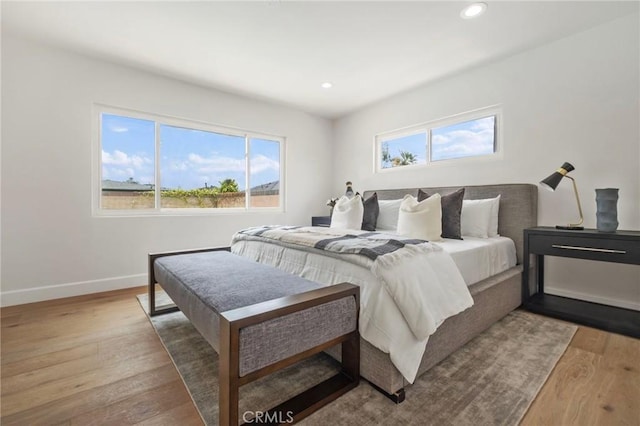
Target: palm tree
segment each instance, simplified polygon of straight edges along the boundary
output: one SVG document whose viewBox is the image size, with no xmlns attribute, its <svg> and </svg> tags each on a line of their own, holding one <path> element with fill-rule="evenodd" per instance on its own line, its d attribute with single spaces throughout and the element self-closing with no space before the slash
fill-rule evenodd
<svg viewBox="0 0 640 426">
<path fill-rule="evenodd" d="M 385 168 L 389 166 L 392 161 L 391 154 L 390 156 L 389 150 L 388 143 L 384 143 L 383 142 L 381 151 L 382 157 L 383 168 Z"/>
<path fill-rule="evenodd" d="M 400 151 L 400 156 L 398 157 L 394 157 L 391 161 L 393 165 L 393 167 L 399 166 L 403 166 L 407 165 L 414 164 L 417 162 L 417 156 L 414 154 L 410 152 L 406 151 Z"/>
</svg>

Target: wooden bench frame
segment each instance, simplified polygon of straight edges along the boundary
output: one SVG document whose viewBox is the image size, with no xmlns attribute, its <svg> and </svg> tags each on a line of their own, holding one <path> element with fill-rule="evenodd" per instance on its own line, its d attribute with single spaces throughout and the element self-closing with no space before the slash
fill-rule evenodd
<svg viewBox="0 0 640 426">
<path fill-rule="evenodd" d="M 355 297 L 356 319 L 359 313 L 359 287 L 348 282 L 275 299 L 220 313 L 219 392 L 219 425 L 237 425 L 240 419 L 238 409 L 240 386 L 287 367 L 337 344 L 342 344 L 342 363 L 340 372 L 328 379 L 310 388 L 269 410 L 262 416 L 266 424 L 295 423 L 357 386 L 360 378 L 360 340 L 357 320 L 355 330 L 314 347 L 242 376 L 239 372 L 240 356 L 240 329 L 347 297 Z M 149 254 L 149 315 L 153 316 L 178 311 L 179 307 L 174 305 L 158 309 L 155 303 L 156 279 L 153 265 L 156 259 L 166 256 L 214 251 L 229 251 L 229 247 L 222 247 Z"/>
</svg>

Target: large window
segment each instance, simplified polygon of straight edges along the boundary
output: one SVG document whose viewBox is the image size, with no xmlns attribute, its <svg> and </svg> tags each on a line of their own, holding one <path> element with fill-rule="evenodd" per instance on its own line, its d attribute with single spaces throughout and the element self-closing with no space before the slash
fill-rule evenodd
<svg viewBox="0 0 640 426">
<path fill-rule="evenodd" d="M 427 165 L 432 163 L 465 158 L 495 156 L 498 152 L 498 130 L 499 110 L 495 107 L 491 107 L 424 124 L 413 126 L 400 130 L 377 135 L 375 139 L 376 159 L 376 171 L 400 168 L 406 166 Z"/>
<path fill-rule="evenodd" d="M 245 210 L 282 209 L 282 186 L 283 138 L 217 127 L 205 124 L 101 107 L 96 107 L 96 116 L 99 129 L 99 169 L 99 195 L 95 206 L 98 213 L 109 214 L 199 212 L 209 212 L 232 209 Z"/>
</svg>

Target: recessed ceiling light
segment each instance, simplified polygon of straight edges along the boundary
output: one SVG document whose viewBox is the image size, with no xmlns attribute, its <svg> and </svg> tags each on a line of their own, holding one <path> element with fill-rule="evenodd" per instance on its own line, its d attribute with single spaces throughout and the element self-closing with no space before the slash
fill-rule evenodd
<svg viewBox="0 0 640 426">
<path fill-rule="evenodd" d="M 487 4 L 481 2 L 479 3 L 475 3 L 471 4 L 466 7 L 461 11 L 460 15 L 463 19 L 467 19 L 474 18 L 481 15 L 485 12 L 487 8 Z"/>
<path fill-rule="evenodd" d="M 332 87 L 334 85 L 330 82 L 325 82 L 321 84 L 321 87 L 325 89 L 328 89 Z"/>
</svg>

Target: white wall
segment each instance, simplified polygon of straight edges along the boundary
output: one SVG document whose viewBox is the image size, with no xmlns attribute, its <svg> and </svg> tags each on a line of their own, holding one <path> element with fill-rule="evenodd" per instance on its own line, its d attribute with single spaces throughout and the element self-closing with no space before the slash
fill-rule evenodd
<svg viewBox="0 0 640 426">
<path fill-rule="evenodd" d="M 267 223 L 310 224 L 311 214 L 326 214 L 325 200 L 330 196 L 331 122 L 286 107 L 211 90 L 78 55 L 3 34 L 2 41 L 2 268 L 2 306 L 146 284 L 146 256 L 148 252 L 198 247 L 228 245 L 233 232 L 244 227 Z M 286 137 L 286 213 L 225 214 L 206 216 L 115 218 L 91 217 L 91 176 L 92 106 L 94 102 L 154 113 L 197 120 Z"/>
<path fill-rule="evenodd" d="M 583 202 L 586 227 L 595 227 L 594 188 L 620 187 L 619 215 L 620 229 L 640 229 L 639 31 L 637 15 L 629 16 L 545 46 L 398 95 L 340 119 L 333 123 L 286 107 L 211 90 L 81 56 L 2 33 L 2 134 L 1 195 L 2 216 L 1 305 L 8 305 L 145 284 L 147 252 L 228 244 L 231 234 L 242 227 L 265 223 L 306 224 L 312 214 L 326 214 L 325 199 L 343 192 L 345 180 L 354 180 L 356 190 L 418 186 L 481 184 L 504 182 L 537 182 L 566 161 L 572 161 Z M 287 136 L 286 213 L 178 217 L 100 218 L 91 217 L 91 106 L 94 102 Z M 377 175 L 373 173 L 374 134 L 494 104 L 502 104 L 505 151 L 501 161 L 448 165 Z M 640 309 L 640 267 L 559 259 L 549 259 L 547 271 L 547 291 Z M 563 182 L 556 192 L 540 192 L 539 224 L 552 226 L 576 218 L 569 182 Z"/>
<path fill-rule="evenodd" d="M 337 120 L 334 125 L 334 193 L 342 193 L 345 180 L 352 180 L 359 191 L 379 188 L 506 183 L 537 183 L 567 160 L 577 168 L 571 175 L 576 179 L 582 200 L 586 227 L 595 228 L 595 188 L 620 187 L 618 209 L 620 229 L 640 229 L 640 122 L 639 21 L 637 13 L 544 46 L 400 94 Z M 501 160 L 430 166 L 417 170 L 402 170 L 381 174 L 373 173 L 374 136 L 379 133 L 495 104 L 502 105 L 504 154 Z M 640 267 L 564 259 L 548 258 L 546 291 L 640 310 Z M 539 225 L 566 224 L 578 217 L 570 182 L 566 180 L 555 192 L 539 191 Z"/>
</svg>

